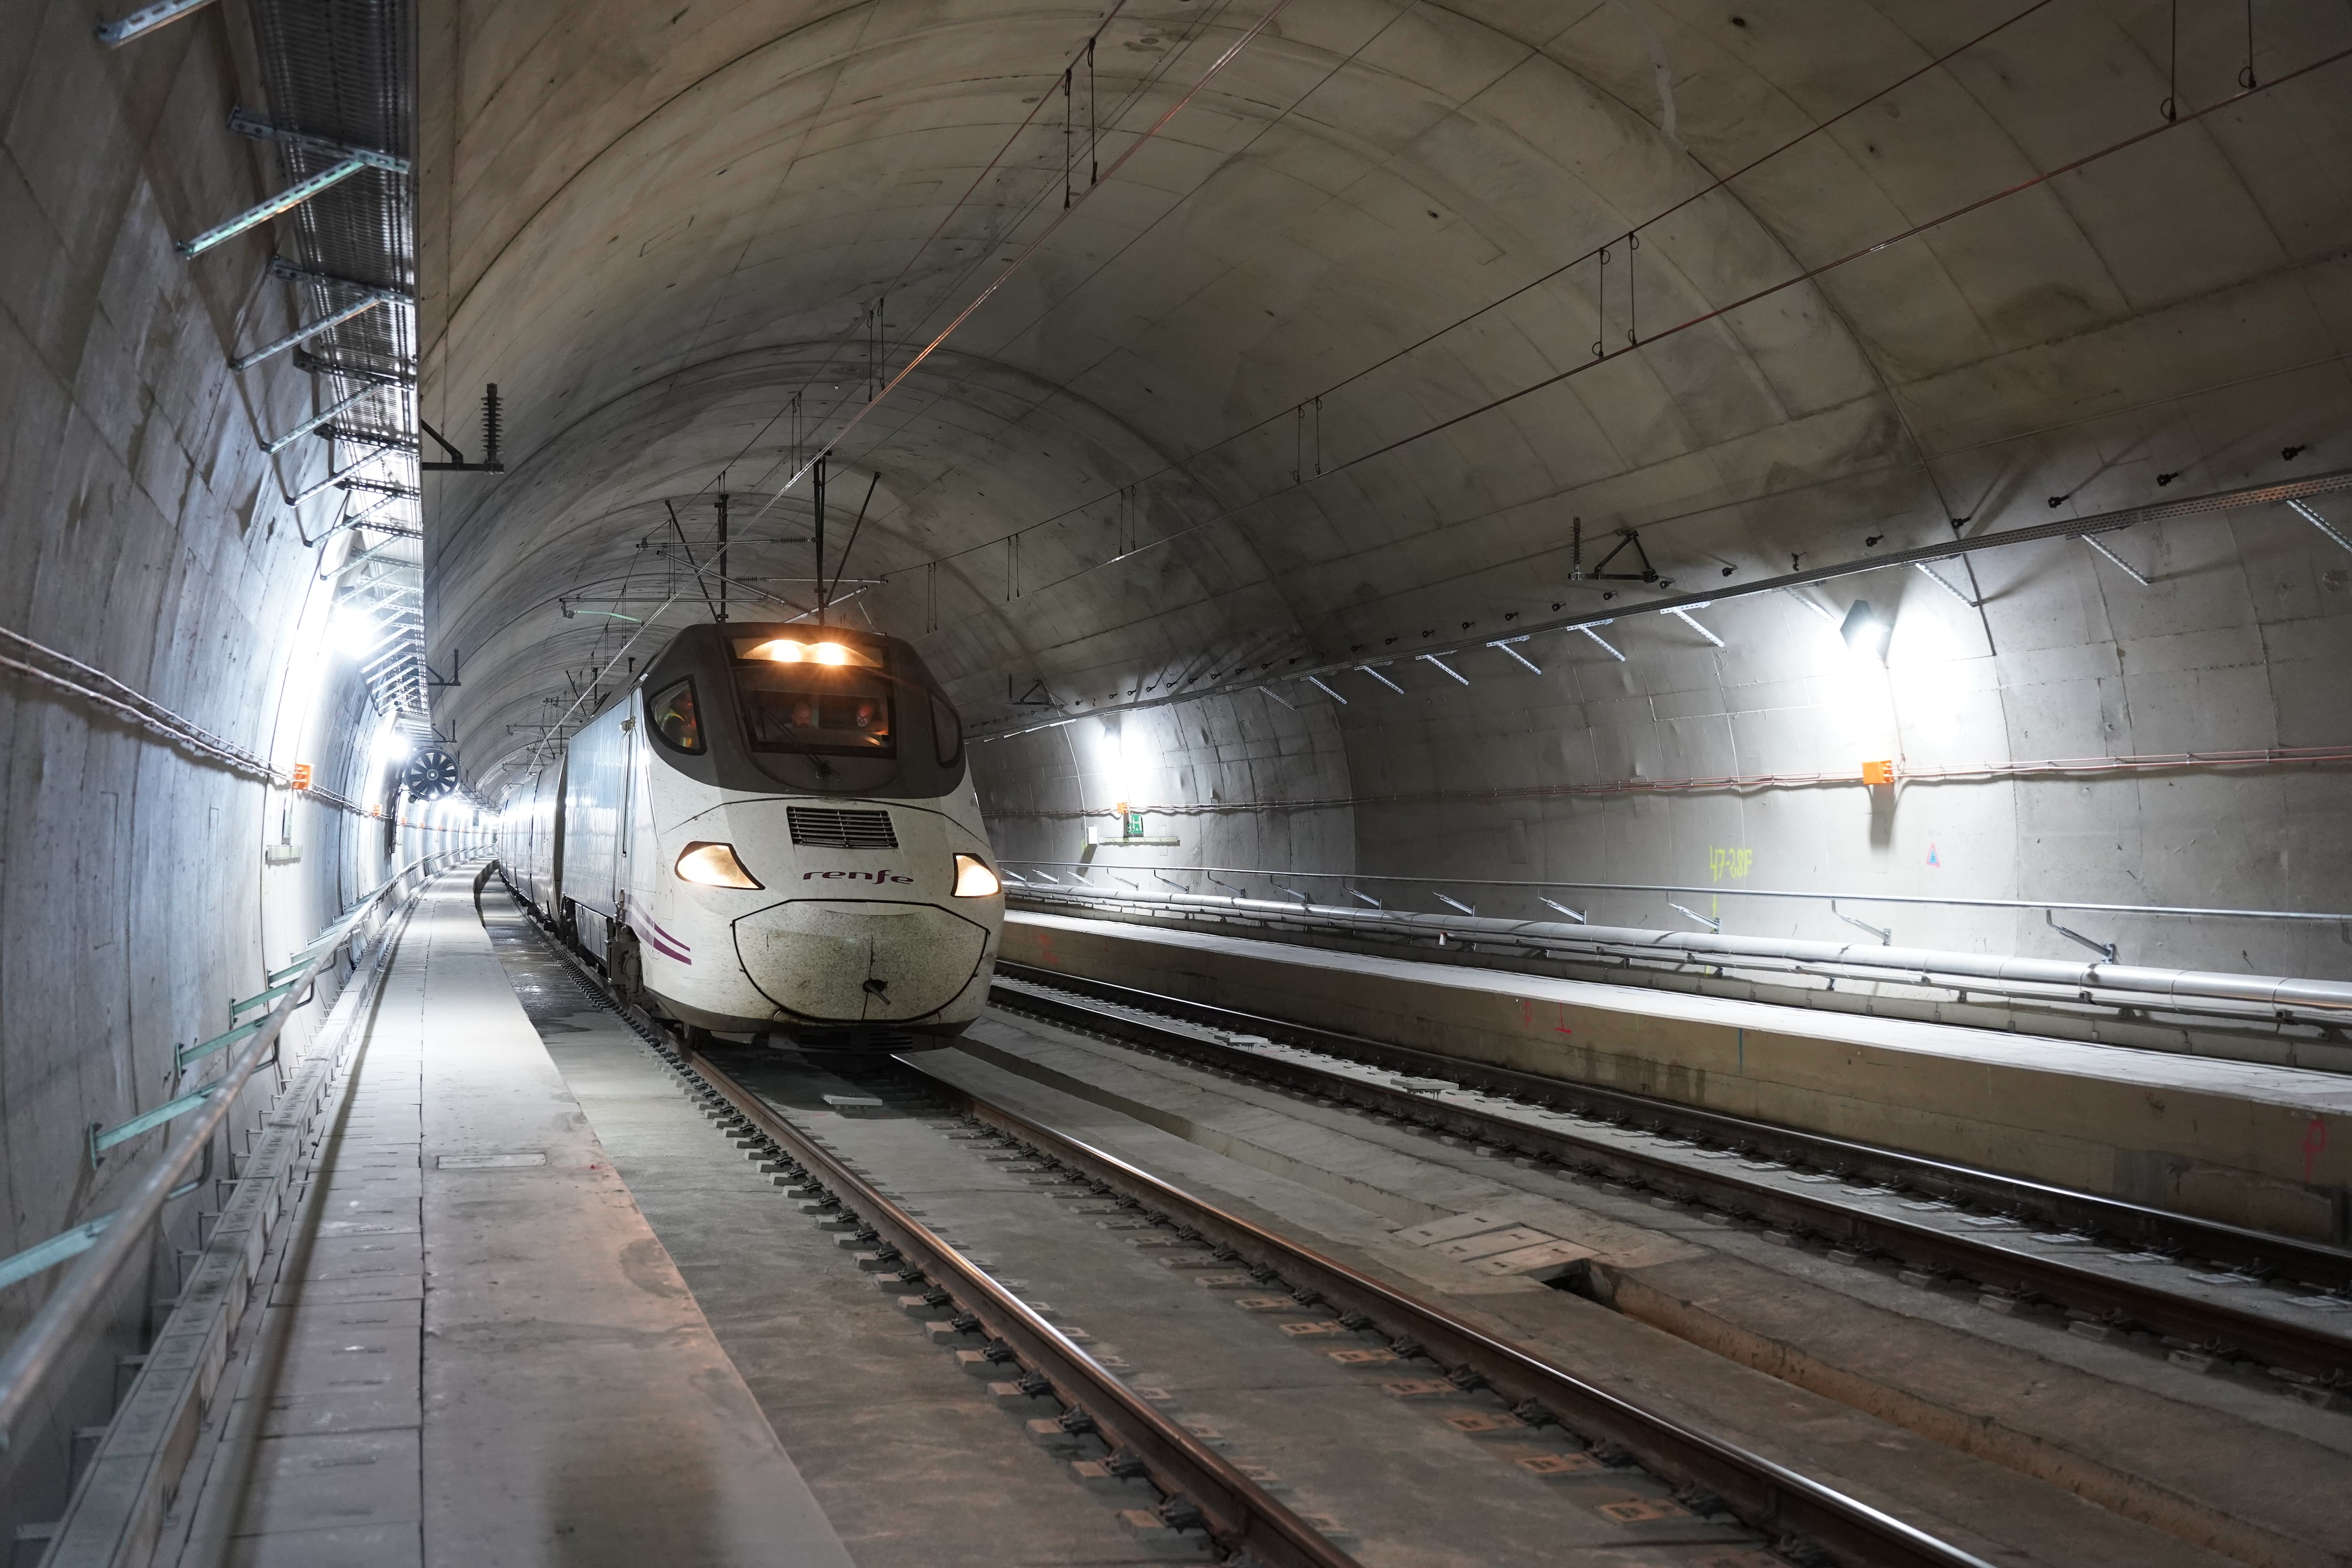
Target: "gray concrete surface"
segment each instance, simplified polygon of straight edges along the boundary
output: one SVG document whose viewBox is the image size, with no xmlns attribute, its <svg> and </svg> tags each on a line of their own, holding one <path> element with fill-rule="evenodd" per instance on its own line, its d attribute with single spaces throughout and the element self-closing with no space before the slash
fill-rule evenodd
<svg viewBox="0 0 2352 1568">
<path fill-rule="evenodd" d="M 2336 1563 L 2347 1552 L 2336 1483 L 2352 1461 L 2352 1420 L 2290 1400 L 2265 1378 L 2205 1374 L 2168 1364 L 2155 1344 L 2094 1343 L 2067 1333 L 2062 1321 L 1990 1313 L 1969 1296 L 1902 1283 L 1891 1269 L 1845 1264 L 1587 1180 L 1518 1169 L 1465 1143 L 1075 1035 L 1049 1025 L 994 1016 L 942 1070 L 994 1096 L 1014 1093 L 1063 1117 L 1084 1113 L 1125 1150 L 1194 1146 L 1188 1169 L 1257 1172 L 1266 1192 L 1316 1193 L 1358 1213 L 1348 1229 L 1331 1231 L 1327 1209 L 1294 1196 L 1280 1209 L 1288 1225 L 1312 1224 L 1389 1274 L 1526 1325 L 1560 1321 L 1557 1290 L 1450 1258 L 1412 1240 L 1407 1226 L 1467 1214 L 1502 1215 L 1573 1242 L 1593 1258 L 1616 1310 L 1709 1352 L 2242 1561 L 2280 1564 Z"/>
<path fill-rule="evenodd" d="M 1207 933 L 1017 912 L 1006 922 L 1004 958 L 1439 1052 L 1890 1146 L 2250 1226 L 2343 1245 L 2352 1182 L 2352 1139 L 2339 1134 L 2352 1110 L 2352 1081 L 2339 1075 L 1569 980 Z"/>
<path fill-rule="evenodd" d="M 1658 1561 L 1689 1562 L 1764 1544 L 1751 1531 L 1669 1507 L 1657 1518 L 1621 1523 L 1600 1511 L 1604 1506 L 1666 1499 L 1672 1487 L 1643 1473 L 1537 1475 L 1517 1461 L 1567 1452 L 1559 1437 L 1527 1428 L 1473 1435 L 1448 1425 L 1448 1417 L 1506 1413 L 1496 1397 L 1398 1395 L 1388 1385 L 1430 1373 L 1427 1366 L 1346 1367 L 1330 1352 L 1379 1347 L 1377 1337 L 1320 1332 L 1330 1312 L 1303 1308 L 1230 1270 L 1173 1270 L 1130 1229 L 1114 1205 L 1080 1202 L 1034 1166 L 949 1137 L 917 1114 L 826 1110 L 803 1075 L 772 1067 L 751 1069 L 745 1082 L 784 1102 L 791 1118 L 948 1226 L 961 1247 L 1024 1282 L 1019 1291 L 1128 1369 L 1132 1385 L 1153 1390 L 1179 1420 L 1199 1424 L 1233 1459 L 1274 1472 L 1294 1508 L 1342 1528 L 1349 1552 L 1370 1568 L 1501 1568 L 1654 1551 Z"/>
<path fill-rule="evenodd" d="M 1110 1506 L 1068 1481 L 1060 1462 L 1026 1442 L 1018 1419 L 994 1405 L 846 1256 L 688 1102 L 662 1065 L 614 1014 L 590 1000 L 511 902 L 494 893 L 484 900 L 499 957 L 576 1103 L 714 1332 L 858 1568 L 928 1568 L 944 1563 L 1084 1568 L 1159 1561 L 1122 1534 Z M 842 1081 L 820 1075 L 815 1091 L 857 1092 Z"/>
<path fill-rule="evenodd" d="M 1950 537 L 2351 467 L 2342 8 L 2293 0 L 2242 10 L 2184 6 L 2177 57 L 2164 8 L 2062 0 L 1962 50 L 1995 17 L 1890 0 L 1732 11 L 1684 0 L 1383 6 L 1296 0 L 1148 146 L 1089 194 L 1022 270 L 840 448 L 835 525 L 879 474 L 842 614 L 916 638 L 975 722 L 1074 715 L 1074 725 L 979 747 L 975 773 L 1004 852 L 1072 858 L 1114 801 L 1160 807 L 1131 861 L 2340 908 L 2352 847 L 2340 763 L 2014 774 L 2041 760 L 2352 744 L 2352 556 L 2278 506 L 2138 528 L 2105 541 L 2150 586 L 2073 542 L 2008 550 L 1943 569 L 1973 608 L 1912 572 L 1850 580 L 1812 600 L 1836 616 L 1862 596 L 1894 618 L 1887 664 L 1855 663 L 1813 611 L 1778 594 L 1700 613 L 1727 647 L 1634 606 L 1646 590 L 1576 576 L 1630 527 L 1679 592 Z M 739 574 L 791 599 L 811 578 L 806 487 L 768 505 L 812 422 L 838 424 L 1061 209 L 1066 139 L 1050 100 L 1100 11 L 979 1 L 644 6 L 615 0 L 422 0 L 417 8 L 424 411 L 463 436 L 485 381 L 508 396 L 507 475 L 427 479 L 425 602 L 439 723 L 470 781 L 495 793 L 580 684 L 704 609 L 666 543 L 667 500 L 706 551 L 717 488 L 739 495 Z M 276 188 L 273 155 L 225 127 L 234 105 L 272 113 L 237 7 L 213 6 L 114 51 L 68 0 L 22 0 L 0 16 L 0 620 L 234 741 L 373 805 L 387 782 L 356 671 L 324 650 L 330 592 L 308 547 L 341 498 L 284 499 L 322 475 L 320 447 L 260 448 L 316 405 L 290 355 L 235 376 L 227 358 L 292 327 L 268 226 L 189 263 L 172 245 Z M 0 1252 L 106 1212 L 146 1151 L 90 1166 L 85 1136 L 168 1099 L 173 1047 L 201 1038 L 388 856 L 442 842 L 229 774 L 21 674 L 0 669 Z M 1263 10 L 1140 0 L 1110 22 L 1075 94 L 1110 165 Z M 58 1396 L 52 1428 L 0 1458 L 0 1530 L 56 1516 L 77 1427 L 106 1418 L 115 1354 L 134 1352 L 195 1221 L 176 1218 Z M 2345 927 L 2115 920 L 2126 961 L 2338 976 L 2352 972 Z M 1408 656 L 1429 637 L 1504 636 L 1555 605 L 1617 611 L 1622 664 L 1580 637 L 1465 658 L 1465 687 Z M 1996 952 L 2072 952 L 2033 915 L 1905 914 L 1899 941 Z M 1345 707 L 1280 674 L 1307 654 L 1391 658 L 1402 695 L 1351 675 Z M 1658 329 L 1927 223 L 1923 233 L 1670 337 Z M 1971 773 L 1879 791 L 1804 780 L 1877 759 Z M 1844 935 L 1817 911 L 1723 902 L 1731 931 Z M 1527 393 L 1379 459 L 1366 453 L 1495 397 Z M 1266 681 L 1104 723 L 1103 706 Z M 0 1334 L 38 1308 L 38 1280 L 0 1294 Z M 1601 918 L 1663 922 L 1671 910 L 1628 897 Z M 887 289 L 877 365 L 860 323 Z"/>
<path fill-rule="evenodd" d="M 239 380 L 226 364 L 232 352 L 288 330 L 284 289 L 257 284 L 270 240 L 260 232 L 192 267 L 171 244 L 261 198 L 275 171 L 223 125 L 233 103 L 258 101 L 226 11 L 195 17 L 134 52 L 111 53 L 92 40 L 87 7 L 33 0 L 0 15 L 0 626 L 82 661 L 281 769 L 310 762 L 321 786 L 366 795 L 373 723 L 352 667 L 320 655 L 330 595 L 258 441 L 309 411 L 310 384 L 283 362 Z M 140 1173 L 156 1134 L 92 1168 L 85 1142 L 92 1122 L 113 1126 L 178 1095 L 173 1051 L 227 1027 L 227 1008 L 383 872 L 381 826 L 261 784 L 12 669 L 0 669 L 0 896 L 9 912 L 0 952 L 0 1257 L 110 1211 Z M 194 1205 L 181 1204 L 79 1373 L 59 1387 L 58 1426 L 0 1453 L 0 1533 L 56 1515 L 72 1428 L 107 1418 L 115 1355 L 142 1350 L 150 1300 L 177 1289 L 172 1252 L 195 1247 Z M 14 1333 L 41 1302 L 40 1282 L 0 1292 L 0 1338 Z M 289 486 L 320 477 L 320 453 L 297 449 L 281 466 Z M 336 491 L 301 509 L 315 531 L 341 497 Z M 273 865 L 263 848 L 283 841 L 300 858 Z M 306 1040 L 319 1013 L 304 1013 L 291 1035 Z M 25 660 L 26 649 L 0 638 L 0 656 Z"/>
<path fill-rule="evenodd" d="M 164 1562 L 247 1564 L 635 1564 L 648 1562 L 846 1566 L 841 1546 L 530 1027 L 476 916 L 469 875 L 437 881 L 404 938 L 312 1167 L 275 1284 L 239 1344 L 235 1392 L 211 1414 Z"/>
<path fill-rule="evenodd" d="M 1723 649 L 1675 618 L 1633 614 L 1648 589 L 1575 577 L 1570 538 L 1580 519 L 1588 570 L 1628 527 L 1679 593 L 1986 531 L 2345 465 L 2347 195 L 2325 168 L 2344 65 L 2284 79 L 2352 41 L 2342 13 L 2311 3 L 2256 9 L 2252 97 L 1679 334 L 1653 334 L 2162 124 L 2158 104 L 2212 105 L 2244 63 L 2243 17 L 2186 16 L 2176 83 L 2165 11 L 2076 4 L 2044 8 L 1962 50 L 2003 16 L 1878 3 L 1734 14 L 1679 1 L 1395 8 L 1301 0 L 1108 182 L 836 453 L 835 500 L 882 475 L 851 576 L 885 578 L 844 612 L 916 635 L 976 721 L 1094 711 L 1249 676 L 1276 685 L 981 747 L 982 795 L 1009 853 L 1075 858 L 1087 811 L 1146 803 L 1174 861 L 1664 881 L 2331 908 L 2352 861 L 2336 780 L 2296 768 L 1916 782 L 1890 792 L 1767 783 L 1662 795 L 1674 782 L 2199 751 L 2347 743 L 2352 557 L 2282 507 L 2137 529 L 2105 542 L 2150 587 L 2078 542 L 2054 542 L 1943 568 L 1974 609 L 1912 571 L 1838 583 L 1814 600 L 1838 617 L 1861 597 L 1894 618 L 1888 665 L 1857 663 L 1814 612 L 1779 594 L 1699 613 Z M 1060 77 L 1099 13 L 990 5 L 672 8 L 433 0 L 424 7 L 425 406 L 446 430 L 494 379 L 509 396 L 515 475 L 497 487 L 439 481 L 429 578 L 436 649 L 480 649 L 481 675 L 446 702 L 485 780 L 503 781 L 562 676 L 617 655 L 633 626 L 564 615 L 557 597 L 641 616 L 691 587 L 666 543 L 667 500 L 705 542 L 720 482 L 759 497 L 763 541 L 805 537 L 807 485 L 769 505 L 791 463 L 790 398 L 836 430 L 871 391 L 870 310 L 887 289 L 883 353 L 899 368 L 1064 207 Z M 1083 174 L 1092 81 L 1109 164 L 1261 14 L 1152 1 L 1111 21 L 1073 102 Z M 2352 973 L 2340 931 L 2122 921 L 2131 960 Z M 1612 614 L 1622 663 L 1577 635 L 1456 660 L 1467 688 L 1410 655 L 1436 637 L 1503 637 L 1557 605 Z M 2035 915 L 1907 912 L 1902 941 L 2053 955 L 2068 949 Z M 1344 675 L 1345 708 L 1280 673 L 1308 652 L 1382 659 L 1405 694 Z M 1733 930 L 1844 935 L 1822 910 L 1738 905 Z M 1566 379 L 1374 460 L 1356 460 L 1412 431 L 1572 370 Z M 806 579 L 804 545 L 743 546 L 745 573 Z M 1658 901 L 1618 900 L 1608 920 L 1666 921 Z"/>
</svg>

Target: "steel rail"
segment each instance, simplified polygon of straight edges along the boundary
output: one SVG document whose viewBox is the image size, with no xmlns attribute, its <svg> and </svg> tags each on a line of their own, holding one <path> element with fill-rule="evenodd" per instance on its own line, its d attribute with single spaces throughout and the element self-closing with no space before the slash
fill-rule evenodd
<svg viewBox="0 0 2352 1568">
<path fill-rule="evenodd" d="M 685 1068 L 699 1076 L 749 1123 L 782 1148 L 915 1268 L 950 1291 L 992 1338 L 1049 1380 L 1066 1411 L 1079 1412 L 1114 1454 L 1123 1450 L 1141 1459 L 1163 1494 L 1191 1503 L 1219 1546 L 1273 1568 L 1360 1568 L 1360 1564 L 1204 1443 L 1151 1407 L 1052 1324 L 865 1179 L 700 1054 L 671 1047 Z"/>
<path fill-rule="evenodd" d="M 1872 1568 L 1992 1568 L 1984 1561 L 1773 1461 L 1633 1405 L 1430 1303 L 1422 1302 L 1274 1232 L 1226 1213 L 1094 1146 L 985 1101 L 902 1056 L 896 1062 L 931 1092 L 965 1106 L 972 1118 L 1052 1150 L 1146 1208 L 1177 1211 L 1194 1233 L 1221 1238 L 1236 1252 L 1271 1255 L 1320 1297 L 1389 1323 L 1400 1346 L 1474 1370 L 1488 1385 L 1622 1447 L 1648 1467 L 1713 1491 L 1751 1525 L 1815 1543 L 1843 1562 Z M 1208 1515 L 1213 1500 L 1248 1508 L 1250 1521 L 1281 1528 L 1273 1550 L 1237 1532 L 1218 1537 L 1220 1544 L 1246 1547 L 1271 1568 L 1298 1561 L 1340 1568 L 1361 1568 L 1214 1453 L 1150 1408 L 1044 1319 L 701 1054 L 668 1041 L 613 999 L 605 981 L 562 940 L 551 938 L 553 948 L 653 1047 L 696 1078 L 837 1195 L 852 1194 L 857 1214 L 927 1277 L 958 1281 L 957 1305 L 1054 1384 L 1056 1399 L 1103 1426 L 1109 1407 L 1111 1431 L 1156 1470 L 1153 1482 L 1172 1498 L 1188 1499 Z M 1144 1432 L 1158 1440 L 1150 1448 L 1134 1439 Z"/>
<path fill-rule="evenodd" d="M 200 1111 L 194 1112 L 179 1142 L 159 1157 L 116 1209 L 113 1221 L 79 1259 L 26 1326 L 0 1356 L 0 1450 L 12 1445 L 17 1426 L 44 1380 L 57 1369 L 86 1323 L 97 1312 L 114 1279 L 148 1245 L 150 1230 L 169 1194 L 225 1121 L 256 1069 L 273 1055 L 283 1026 L 308 998 L 310 985 L 343 948 L 341 941 L 316 952 L 234 1058 Z M 448 850 L 423 857 L 399 870 L 360 901 L 355 913 L 367 914 L 404 887 L 412 874 L 468 850 Z M 359 931 L 365 921 L 352 919 L 345 937 Z"/>
<path fill-rule="evenodd" d="M 1362 1317 L 1393 1338 L 1398 1354 L 1422 1353 L 1452 1369 L 1465 1369 L 1509 1401 L 1533 1403 L 1579 1433 L 1616 1443 L 1662 1475 L 1714 1493 L 1752 1527 L 1811 1542 L 1843 1562 L 1883 1568 L 1988 1568 L 1981 1559 L 1770 1459 L 1648 1410 L 1579 1377 L 1438 1306 L 1421 1300 L 1268 1228 L 1217 1207 L 1085 1141 L 996 1105 L 923 1068 L 919 1058 L 900 1057 L 899 1068 L 972 1116 L 1089 1174 L 1096 1182 L 1171 1218 L 1207 1240 L 1279 1271 L 1305 1302 L 1314 1299 Z"/>
<path fill-rule="evenodd" d="M 2234 1267 L 2290 1272 L 2313 1284 L 2341 1289 L 2352 1283 L 2352 1252 L 1874 1146 L 1143 992 L 1001 962 L 1000 974 L 1074 994 L 1058 998 L 992 988 L 994 1005 L 1113 1036 L 1141 1036 L 1154 1047 L 1591 1171 L 1935 1271 L 1960 1274 L 1991 1289 L 2119 1321 L 2195 1344 L 2232 1349 L 2305 1376 L 2340 1385 L 2352 1379 L 2352 1339 L 2229 1305 L 2198 1300 L 2045 1255 L 2021 1252 L 1926 1225 L 1623 1148 L 1564 1128 L 1538 1125 L 1157 1027 L 1084 1003 L 1082 997 L 1304 1044 L 1329 1054 L 1405 1073 L 1443 1078 L 1517 1100 L 1592 1113 L 1777 1159 L 2011 1213 L 2022 1211 L 2073 1229 L 2122 1236 L 2139 1245 L 2211 1258 Z"/>
<path fill-rule="evenodd" d="M 1516 1100 L 1552 1104 L 1737 1148 L 1750 1148 L 1787 1163 L 1849 1172 L 1879 1183 L 1973 1202 L 1991 1209 L 2029 1212 L 2051 1226 L 2113 1236 L 2137 1245 L 2151 1244 L 2230 1264 L 2263 1267 L 2327 1289 L 2352 1289 L 2352 1251 L 1888 1148 L 1720 1112 L 1647 1095 L 1507 1068 L 1000 959 L 999 975 L 1224 1030 L 1290 1039 L 1324 1053 L 1408 1075 L 1445 1078 Z M 1256 1070 L 1291 1065 L 1184 1037 L 1153 1042 Z M 999 1000 L 1017 1008 L 1032 1005 L 1025 995 Z M 1318 1092 L 1328 1075 L 1314 1075 Z"/>
</svg>

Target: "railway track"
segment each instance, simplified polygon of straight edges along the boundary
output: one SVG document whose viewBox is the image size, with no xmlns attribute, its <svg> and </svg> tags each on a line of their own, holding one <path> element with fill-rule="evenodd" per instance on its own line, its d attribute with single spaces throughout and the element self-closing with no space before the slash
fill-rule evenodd
<svg viewBox="0 0 2352 1568">
<path fill-rule="evenodd" d="M 1282 1567 L 1353 1568 L 1355 1532 L 1337 1517 L 1287 1499 L 1282 1471 L 1223 1451 L 1252 1436 L 1181 1416 L 1164 1392 L 1007 1277 L 1016 1266 L 980 1256 L 895 1193 L 882 1163 L 906 1158 L 909 1126 L 920 1129 L 925 1159 L 969 1162 L 974 1178 L 1012 1172 L 1073 1202 L 1059 1246 L 1150 1260 L 1165 1299 L 1145 1304 L 1137 1320 L 1207 1314 L 1223 1353 L 1312 1357 L 1316 1405 L 1289 1405 L 1291 1447 L 1330 1448 L 1337 1435 L 1426 1410 L 1448 1428 L 1455 1483 L 1475 1493 L 1484 1466 L 1501 1510 L 1536 1508 L 1539 1561 L 1579 1541 L 1696 1568 L 1798 1568 L 1831 1563 L 1884 1568 L 1988 1568 L 1982 1560 L 1799 1472 L 1602 1389 L 1456 1315 L 1193 1194 L 1069 1133 L 986 1100 L 902 1058 L 889 1121 L 825 1117 L 824 1134 L 744 1080 L 762 1066 L 749 1049 L 719 1061 L 635 1012 L 615 1008 L 711 1120 L 823 1226 L 1003 1403 L 1024 1415 L 1030 1437 L 1068 1458 L 1074 1479 L 1113 1494 L 1129 1531 L 1158 1551 Z M 1276 1330 L 1273 1339 L 1225 1330 L 1235 1306 Z M 614 1007 L 599 976 L 561 947 L 590 994 Z M 1257 1459 L 1284 1458 L 1282 1433 L 1259 1431 Z"/>
<path fill-rule="evenodd" d="M 1793 1470 L 1613 1395 L 1455 1316 L 1186 1192 L 1078 1138 L 980 1098 L 922 1069 L 919 1059 L 901 1063 L 902 1079 L 921 1091 L 915 1116 L 943 1104 L 963 1120 L 956 1138 L 976 1160 L 1009 1155 L 1007 1169 L 1101 1202 L 1102 1243 L 1150 1247 L 1174 1293 L 1194 1280 L 1231 1292 L 1231 1305 L 1286 1319 L 1274 1327 L 1349 1370 L 1354 1402 L 1439 1395 L 1462 1435 L 1508 1434 L 1521 1439 L 1486 1458 L 1563 1481 L 1562 1511 L 1576 1508 L 1575 1490 L 1629 1544 L 1674 1549 L 1695 1568 L 1752 1568 L 1811 1562 L 1958 1568 L 1981 1561 Z M 989 1363 L 1000 1399 L 1050 1407 L 1027 1422 L 1033 1436 L 1072 1454 L 1080 1479 L 1139 1472 L 1157 1496 L 1135 1531 L 1200 1530 L 1223 1555 L 1266 1563 L 1354 1563 L 1339 1516 L 1295 1510 L 1275 1492 L 1277 1471 L 1227 1460 L 1207 1446 L 1224 1433 L 1178 1419 L 1119 1357 L 1093 1355 L 1066 1325 L 1055 1324 L 996 1276 L 1030 1262 L 979 1262 L 883 1190 L 877 1154 L 840 1126 L 822 1142 L 712 1059 L 665 1042 L 683 1079 L 721 1120 L 766 1151 L 813 1215 L 858 1245 L 857 1259 L 929 1323 L 968 1365 Z M 1315 1420 L 1327 1432 L 1354 1426 L 1343 1396 Z M 1259 1433 L 1258 1457 L 1283 1461 L 1281 1439 Z"/>
<path fill-rule="evenodd" d="M 1474 1141 L 1484 1149 L 1764 1226 L 1778 1239 L 1821 1244 L 1846 1261 L 1893 1260 L 1921 1279 L 1971 1282 L 1996 1310 L 2050 1305 L 2093 1336 L 2141 1330 L 2159 1337 L 2174 1360 L 2201 1369 L 2215 1362 L 2259 1362 L 2291 1392 L 2322 1406 L 2341 1402 L 2352 1376 L 2352 1253 L 1883 1148 L 1697 1110 L 1670 1101 L 1524 1073 L 1096 981 L 1003 963 L 992 999 L 1000 1008 L 1297 1093 Z"/>
</svg>

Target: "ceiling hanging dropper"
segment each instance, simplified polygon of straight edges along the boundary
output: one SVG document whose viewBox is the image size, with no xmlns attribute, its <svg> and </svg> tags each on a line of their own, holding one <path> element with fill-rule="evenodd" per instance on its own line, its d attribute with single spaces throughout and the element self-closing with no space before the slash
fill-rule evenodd
<svg viewBox="0 0 2352 1568">
<path fill-rule="evenodd" d="M 714 558 L 717 591 L 714 616 L 716 622 L 723 624 L 728 620 L 728 595 L 729 575 L 733 564 L 729 559 L 730 541 L 730 495 L 728 490 L 726 471 L 722 470 L 719 486 L 715 500 L 717 540 L 717 552 Z"/>
<path fill-rule="evenodd" d="M 826 587 L 824 569 L 826 458 L 822 453 L 815 460 L 813 470 L 814 572 L 816 593 L 816 621 L 819 627 L 825 626 L 827 604 Z"/>
</svg>

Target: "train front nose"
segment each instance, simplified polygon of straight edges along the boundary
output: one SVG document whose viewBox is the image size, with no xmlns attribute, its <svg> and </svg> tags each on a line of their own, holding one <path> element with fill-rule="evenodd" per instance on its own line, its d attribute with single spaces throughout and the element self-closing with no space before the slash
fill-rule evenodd
<svg viewBox="0 0 2352 1568">
<path fill-rule="evenodd" d="M 790 1014 L 809 1019 L 840 1023 L 919 1020 L 952 1002 L 971 980 L 985 953 L 989 936 L 985 928 L 938 906 L 908 901 L 796 900 L 739 918 L 734 926 L 736 950 L 747 977 L 771 1002 Z"/>
</svg>

